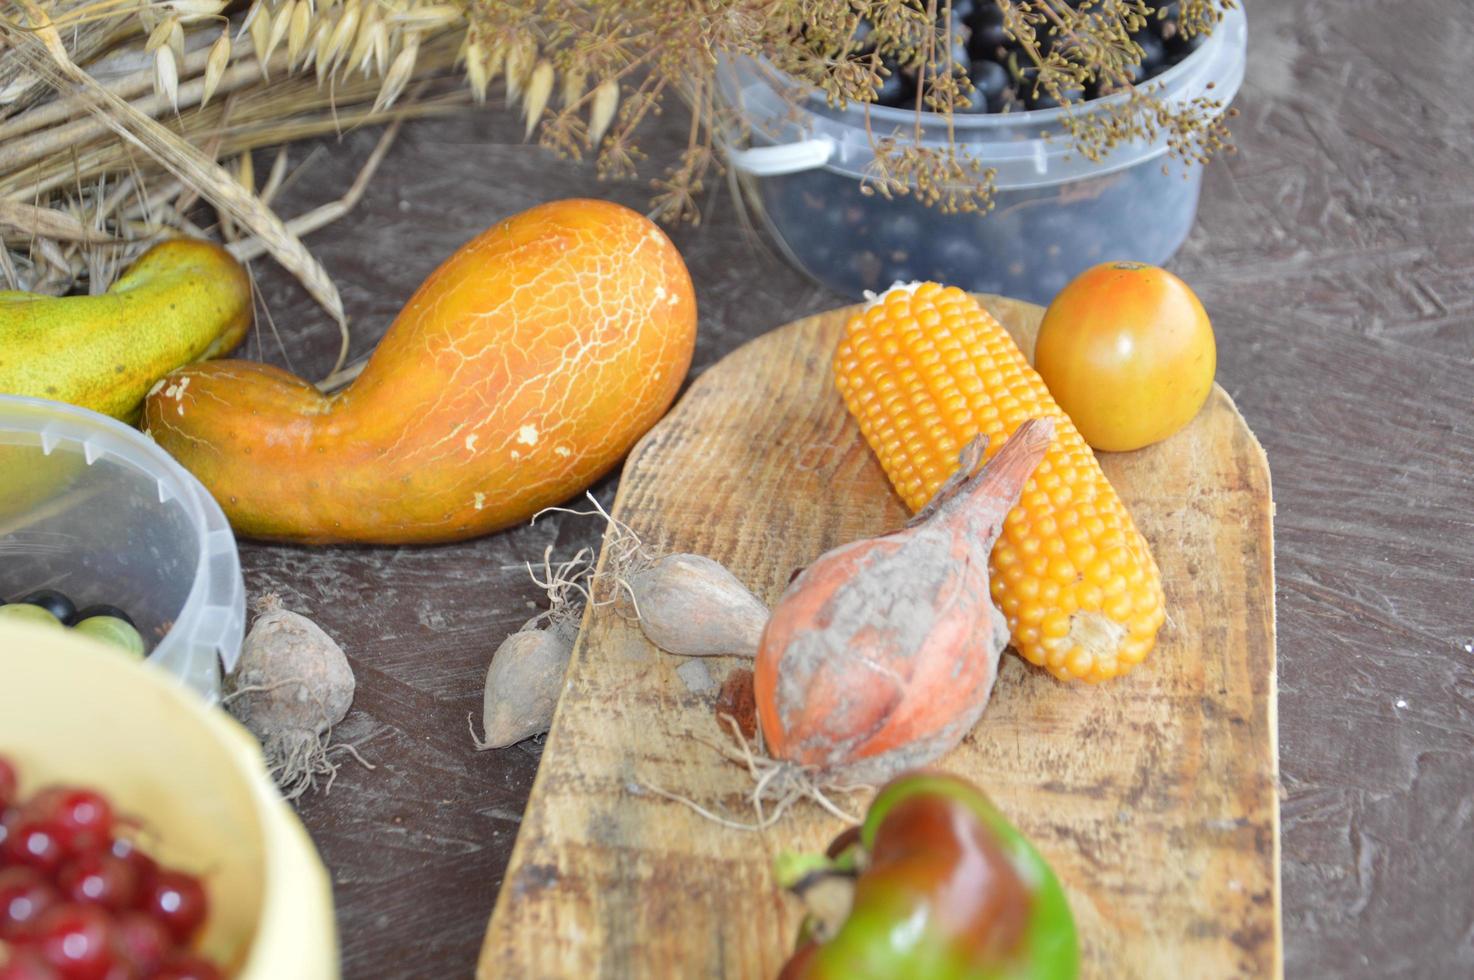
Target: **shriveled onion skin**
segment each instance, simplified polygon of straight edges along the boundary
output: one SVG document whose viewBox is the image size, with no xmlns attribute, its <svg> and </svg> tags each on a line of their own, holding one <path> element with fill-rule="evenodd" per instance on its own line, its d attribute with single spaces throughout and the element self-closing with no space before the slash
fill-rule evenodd
<svg viewBox="0 0 1474 980">
<path fill-rule="evenodd" d="M 1007 629 L 989 594 L 988 555 L 1005 517 L 1052 438 L 1053 426 L 1043 419 L 1022 426 L 982 473 L 944 489 L 913 525 L 895 533 L 842 546 L 823 555 L 790 585 L 775 609 L 764 634 L 755 665 L 755 685 L 760 723 L 768 750 L 775 758 L 817 767 L 822 773 L 871 782 L 932 761 L 959 743 L 987 707 Z"/>
</svg>

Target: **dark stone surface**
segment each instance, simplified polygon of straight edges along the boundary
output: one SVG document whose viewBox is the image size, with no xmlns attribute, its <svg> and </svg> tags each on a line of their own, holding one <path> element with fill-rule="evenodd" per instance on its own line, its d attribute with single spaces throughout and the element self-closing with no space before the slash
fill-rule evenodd
<svg viewBox="0 0 1474 980">
<path fill-rule="evenodd" d="M 1197 229 L 1172 266 L 1198 290 L 1217 327 L 1221 381 L 1269 451 L 1276 493 L 1285 953 L 1290 976 L 1467 976 L 1474 972 L 1474 575 L 1474 193 L 1474 109 L 1464 84 L 1474 61 L 1474 20 L 1465 0 L 1286 0 L 1249 3 L 1252 56 L 1235 129 L 1241 152 L 1209 167 Z M 242 547 L 249 592 L 275 590 L 342 640 L 360 680 L 355 711 L 338 731 L 379 768 L 346 765 L 330 795 L 307 799 L 301 812 L 334 876 L 347 976 L 380 978 L 469 975 L 538 763 L 538 744 L 477 754 L 467 730 L 492 649 L 525 620 L 539 595 L 521 564 L 552 544 L 560 554 L 598 541 L 592 521 L 556 520 L 459 546 L 409 549 Z M 645 182 L 598 183 L 589 169 L 520 144 L 520 124 L 498 110 L 408 125 L 358 210 L 308 241 L 340 286 L 353 323 L 355 356 L 370 349 L 414 286 L 449 252 L 491 222 L 545 199 L 600 195 L 642 208 L 651 194 Z M 768 328 L 845 301 L 804 280 L 744 227 L 725 185 L 716 182 L 701 226 L 674 232 L 696 282 L 702 321 L 695 371 Z M 254 331 L 248 352 L 320 378 L 338 344 L 330 322 L 277 268 L 255 263 L 271 320 Z M 280 203 L 289 216 L 342 193 L 378 136 L 361 131 L 324 144 Z M 646 141 L 653 175 L 685 134 L 674 106 Z M 608 503 L 614 479 L 595 488 Z"/>
</svg>

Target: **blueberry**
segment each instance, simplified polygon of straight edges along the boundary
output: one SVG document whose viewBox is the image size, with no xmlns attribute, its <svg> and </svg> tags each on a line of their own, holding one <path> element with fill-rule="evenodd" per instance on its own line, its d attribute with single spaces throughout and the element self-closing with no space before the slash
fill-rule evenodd
<svg viewBox="0 0 1474 980">
<path fill-rule="evenodd" d="M 991 61 L 978 61 L 974 63 L 970 78 L 977 93 L 981 95 L 986 104 L 986 109 L 977 111 L 999 112 L 1002 108 L 1005 92 L 1010 79 L 1007 69 L 997 62 Z"/>
<path fill-rule="evenodd" d="M 987 28 L 974 32 L 969 40 L 969 51 L 972 57 L 979 59 L 994 59 L 1003 57 L 1008 50 L 1009 38 L 1001 25 Z"/>
<path fill-rule="evenodd" d="M 71 619 L 68 625 L 76 625 L 90 618 L 97 617 L 110 617 L 122 620 L 130 626 L 136 627 L 136 623 L 127 612 L 118 607 L 105 604 L 95 604 L 78 611 Z"/>
<path fill-rule="evenodd" d="M 1165 43 L 1166 58 L 1172 64 L 1178 63 L 1197 51 L 1207 42 L 1209 35 L 1201 32 L 1189 35 L 1179 32 Z"/>
<path fill-rule="evenodd" d="M 1060 269 L 1042 270 L 1031 285 L 1040 299 L 1041 304 L 1047 304 L 1073 279 L 1068 270 Z"/>
<path fill-rule="evenodd" d="M 948 74 L 965 75 L 971 71 L 972 61 L 964 37 L 960 34 L 953 34 L 953 42 L 949 50 L 938 59 L 936 64 L 928 73 Z"/>
<path fill-rule="evenodd" d="M 981 0 L 972 12 L 966 19 L 969 26 L 974 32 L 989 26 L 1001 26 L 1004 21 L 1004 15 L 1002 10 L 994 0 Z"/>
<path fill-rule="evenodd" d="M 969 21 L 976 13 L 979 5 L 976 0 L 951 0 L 950 12 L 953 18 L 964 22 Z"/>
<path fill-rule="evenodd" d="M 924 239 L 926 227 L 921 217 L 903 210 L 889 215 L 879 222 L 877 232 L 871 236 L 882 256 L 895 261 L 904 260 Z"/>
<path fill-rule="evenodd" d="M 885 59 L 882 64 L 884 74 L 882 82 L 877 88 L 875 101 L 880 105 L 898 107 L 909 101 L 914 95 L 910 80 L 901 72 L 898 65 L 892 59 Z"/>
<path fill-rule="evenodd" d="M 819 54 L 830 57 L 846 52 L 853 53 L 863 53 L 869 51 L 873 44 L 872 38 L 873 26 L 868 20 L 862 17 L 858 21 L 855 29 L 848 39 L 838 41 L 830 39 L 821 40 L 805 30 L 801 32 L 804 41 L 809 48 Z"/>
<path fill-rule="evenodd" d="M 1162 40 L 1154 32 L 1144 30 L 1131 35 L 1131 40 L 1141 47 L 1143 53 L 1140 62 L 1140 66 L 1144 71 L 1148 72 L 1164 63 L 1167 56 L 1167 49 Z"/>
<path fill-rule="evenodd" d="M 954 106 L 954 113 L 971 114 L 985 114 L 991 112 L 986 94 L 974 86 L 963 94 L 965 100 L 962 104 Z"/>
<path fill-rule="evenodd" d="M 975 236 L 967 229 L 959 228 L 945 234 L 934 242 L 928 261 L 931 277 L 943 283 L 971 282 L 983 260 L 983 256 Z M 967 220 L 968 227 L 975 226 L 976 222 Z"/>
<path fill-rule="evenodd" d="M 1062 87 L 1057 94 L 1035 81 L 1024 86 L 1024 105 L 1030 110 L 1038 110 L 1061 107 L 1065 101 L 1076 102 L 1083 100 L 1085 91 L 1080 87 Z"/>
<path fill-rule="evenodd" d="M 852 254 L 847 262 L 844 277 L 847 281 L 857 284 L 861 289 L 878 290 L 889 286 L 891 283 L 888 279 L 882 286 L 881 279 L 885 270 L 880 257 L 868 249 Z"/>
<path fill-rule="evenodd" d="M 1171 2 L 1161 4 L 1148 11 L 1148 28 L 1165 41 L 1170 40 L 1181 33 L 1181 14 L 1179 5 L 1175 0 Z"/>
<path fill-rule="evenodd" d="M 993 3 L 985 3 L 979 7 L 968 22 L 971 33 L 968 44 L 970 54 L 976 59 L 982 58 L 997 59 L 1010 42 L 1004 27 L 1002 10 Z"/>
<path fill-rule="evenodd" d="M 41 589 L 33 592 L 25 596 L 19 601 L 23 604 L 34 605 L 45 609 L 63 623 L 69 622 L 76 613 L 76 606 L 69 597 L 58 591 L 50 589 Z"/>
</svg>

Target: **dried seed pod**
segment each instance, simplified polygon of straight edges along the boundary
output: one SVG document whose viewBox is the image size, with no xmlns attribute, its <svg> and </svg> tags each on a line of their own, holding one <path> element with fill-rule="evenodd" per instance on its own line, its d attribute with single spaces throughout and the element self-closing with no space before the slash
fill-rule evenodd
<svg viewBox="0 0 1474 980">
<path fill-rule="evenodd" d="M 374 67 L 377 73 L 382 76 L 387 72 L 389 65 L 389 56 L 391 40 L 388 25 L 381 20 L 376 23 L 371 40 Z"/>
<path fill-rule="evenodd" d="M 403 48 L 395 58 L 386 74 L 374 106 L 375 111 L 380 111 L 391 106 L 402 92 L 412 74 L 418 54 L 419 40 L 418 35 L 410 35 Z"/>
<path fill-rule="evenodd" d="M 520 97 L 537 57 L 537 45 L 531 38 L 523 38 L 511 44 L 508 49 L 505 66 L 507 79 L 506 89 L 508 107 L 514 105 Z"/>
<path fill-rule="evenodd" d="M 595 92 L 590 111 L 588 138 L 590 147 L 594 148 L 599 145 L 613 120 L 619 101 L 619 82 L 614 79 L 607 79 L 599 85 Z"/>
<path fill-rule="evenodd" d="M 480 41 L 468 41 L 466 49 L 466 69 L 468 81 L 475 101 L 479 104 L 484 104 L 490 80 L 487 56 L 480 43 Z"/>
<path fill-rule="evenodd" d="M 637 604 L 640 625 L 647 638 L 665 652 L 683 656 L 755 656 L 770 614 L 767 606 L 723 565 L 705 556 L 690 554 L 669 554 L 629 574 L 626 583 Z"/>
<path fill-rule="evenodd" d="M 349 70 L 358 70 L 367 76 L 367 69 L 375 48 L 375 36 L 378 30 L 383 28 L 377 4 L 370 4 L 363 12 L 346 62 Z"/>
<path fill-rule="evenodd" d="M 358 0 L 350 0 L 345 6 L 326 43 L 323 57 L 329 73 L 336 71 L 347 52 L 350 44 L 357 32 L 362 14 L 362 8 Z"/>
<path fill-rule="evenodd" d="M 463 15 L 459 7 L 448 4 L 424 4 L 403 9 L 390 15 L 390 22 L 402 29 L 416 31 L 432 31 L 453 24 L 462 19 Z"/>
<path fill-rule="evenodd" d="M 489 80 L 494 80 L 503 73 L 506 56 L 506 46 L 496 42 L 489 53 L 487 64 L 487 74 Z"/>
<path fill-rule="evenodd" d="M 180 21 L 176 18 L 172 22 L 167 39 L 167 43 L 174 54 L 177 63 L 182 63 L 185 56 L 183 27 Z"/>
<path fill-rule="evenodd" d="M 166 44 L 154 51 L 154 82 L 156 92 L 168 100 L 177 113 L 178 107 L 178 68 L 173 51 Z"/>
<path fill-rule="evenodd" d="M 330 44 L 332 35 L 342 18 L 341 12 L 337 15 L 325 15 L 326 19 L 321 19 L 314 31 L 312 41 L 308 47 L 313 65 L 313 71 L 320 87 L 329 74 Z"/>
<path fill-rule="evenodd" d="M 238 159 L 236 175 L 238 183 L 249 193 L 255 194 L 255 179 L 253 158 L 251 152 L 248 150 L 241 153 Z"/>
<path fill-rule="evenodd" d="M 321 60 L 320 50 L 326 39 L 328 33 L 332 27 L 332 22 L 319 19 L 315 20 L 309 29 L 308 36 L 300 60 L 290 64 L 293 70 L 299 68 L 305 69 L 308 64 L 312 62 L 314 74 L 318 74 L 318 83 L 320 88 L 325 77 L 318 70 L 318 64 Z"/>
<path fill-rule="evenodd" d="M 256 21 L 264 17 L 269 19 L 270 15 L 267 9 L 265 0 L 251 0 L 245 16 L 238 25 L 239 32 L 237 36 L 245 36 Z"/>
<path fill-rule="evenodd" d="M 161 6 L 165 9 L 171 11 L 173 16 L 185 23 L 191 23 L 217 17 L 223 12 L 227 4 L 224 0 L 171 0 Z"/>
<path fill-rule="evenodd" d="M 565 71 L 563 78 L 563 83 L 560 96 L 562 106 L 566 108 L 575 104 L 583 95 L 586 88 L 587 76 L 585 71 L 579 67 Z"/>
<path fill-rule="evenodd" d="M 161 20 L 150 32 L 145 44 L 145 53 L 154 54 L 158 49 L 170 44 L 172 32 L 178 25 L 177 19 L 171 17 Z"/>
<path fill-rule="evenodd" d="M 229 30 L 225 30 L 212 46 L 208 55 L 204 74 L 202 98 L 200 103 L 202 107 L 207 104 L 217 87 L 229 62 L 232 48 Z"/>
<path fill-rule="evenodd" d="M 267 62 L 270 54 L 270 41 L 272 26 L 272 19 L 265 0 L 257 0 L 248 16 L 248 28 L 254 53 L 263 79 L 268 79 L 269 75 Z"/>
<path fill-rule="evenodd" d="M 288 61 L 294 68 L 297 64 L 299 56 L 304 49 L 312 23 L 312 15 L 308 0 L 297 0 L 292 9 L 287 37 Z"/>
<path fill-rule="evenodd" d="M 552 63 L 545 59 L 538 62 L 531 75 L 528 85 L 524 107 L 526 123 L 524 138 L 530 138 L 542 116 L 550 97 L 555 75 Z"/>
<path fill-rule="evenodd" d="M 291 25 L 295 10 L 295 4 L 288 0 L 278 8 L 272 21 L 270 32 L 267 39 L 265 53 L 262 58 L 263 66 L 281 42 L 286 37 Z"/>
</svg>

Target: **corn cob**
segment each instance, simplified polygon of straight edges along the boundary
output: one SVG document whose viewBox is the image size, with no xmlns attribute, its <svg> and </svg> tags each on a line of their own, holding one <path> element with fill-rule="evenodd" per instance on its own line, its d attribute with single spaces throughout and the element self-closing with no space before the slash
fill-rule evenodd
<svg viewBox="0 0 1474 980">
<path fill-rule="evenodd" d="M 988 459 L 1027 418 L 1048 416 L 1056 420 L 1055 440 L 1008 516 L 989 563 L 992 597 L 1007 618 L 1013 645 L 1023 657 L 1060 678 L 1099 681 L 1125 673 L 1147 656 L 1166 614 L 1160 576 L 1147 545 L 1087 445 L 1003 327 L 968 294 L 956 288 L 926 283 L 893 287 L 849 321 L 833 362 L 837 387 L 897 492 L 912 510 L 921 508 L 956 467 L 960 450 L 980 431 L 989 436 Z"/>
</svg>

